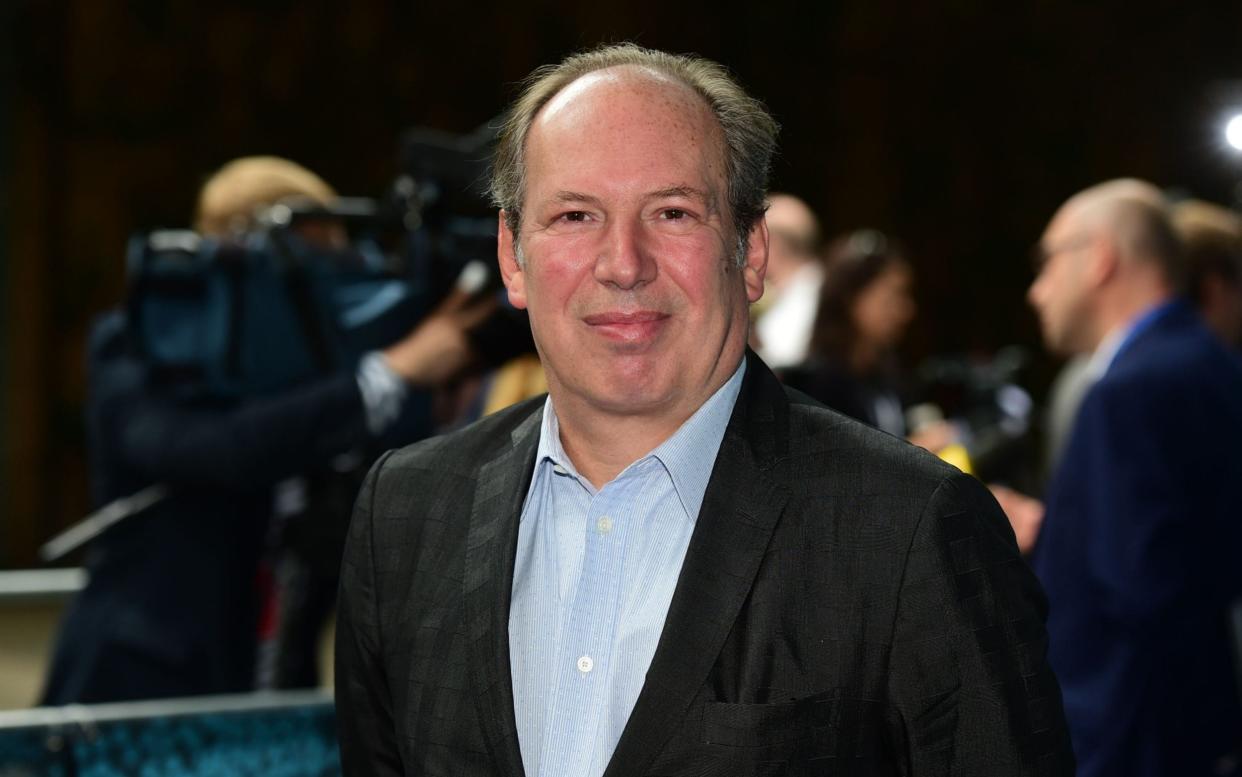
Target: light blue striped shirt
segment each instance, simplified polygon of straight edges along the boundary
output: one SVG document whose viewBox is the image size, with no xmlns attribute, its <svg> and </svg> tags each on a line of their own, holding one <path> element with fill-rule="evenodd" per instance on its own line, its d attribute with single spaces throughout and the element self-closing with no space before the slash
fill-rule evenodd
<svg viewBox="0 0 1242 777">
<path fill-rule="evenodd" d="M 509 624 L 510 652 L 517 729 L 526 777 L 597 777 L 604 772 L 639 694 L 652 660 L 716 457 L 743 379 L 744 360 L 729 380 L 667 441 L 629 466 L 598 491 L 578 473 L 562 448 L 557 420 L 550 398 L 545 406 L 534 473 L 520 520 Z"/>
</svg>

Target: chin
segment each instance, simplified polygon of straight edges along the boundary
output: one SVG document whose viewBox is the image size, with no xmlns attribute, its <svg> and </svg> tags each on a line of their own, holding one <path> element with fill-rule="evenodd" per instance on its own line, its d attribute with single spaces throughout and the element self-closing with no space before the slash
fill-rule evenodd
<svg viewBox="0 0 1242 777">
<path fill-rule="evenodd" d="M 629 415 L 642 414 L 655 411 L 672 403 L 677 393 L 672 387 L 655 385 L 648 383 L 623 388 L 617 382 L 612 385 L 591 393 L 591 403 L 602 410 L 619 415 Z"/>
<path fill-rule="evenodd" d="M 597 404 L 613 412 L 630 413 L 641 412 L 661 407 L 669 402 L 669 392 L 659 390 L 653 387 L 644 386 L 625 391 L 617 391 L 601 392 L 598 396 Z"/>
</svg>

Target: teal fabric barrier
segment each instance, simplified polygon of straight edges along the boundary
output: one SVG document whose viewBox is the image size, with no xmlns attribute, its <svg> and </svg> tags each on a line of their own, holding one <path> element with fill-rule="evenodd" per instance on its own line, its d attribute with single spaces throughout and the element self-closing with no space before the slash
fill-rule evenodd
<svg viewBox="0 0 1242 777">
<path fill-rule="evenodd" d="M 256 777 L 331 777 L 341 774 L 335 734 L 334 710 L 330 699 L 317 691 L 168 701 L 42 709 L 0 714 L 0 773 L 6 777 Z"/>
</svg>

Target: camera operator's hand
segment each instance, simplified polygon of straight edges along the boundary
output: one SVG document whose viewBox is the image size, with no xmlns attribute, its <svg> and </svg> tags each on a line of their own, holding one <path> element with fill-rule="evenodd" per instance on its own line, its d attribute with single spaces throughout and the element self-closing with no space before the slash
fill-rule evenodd
<svg viewBox="0 0 1242 777">
<path fill-rule="evenodd" d="M 495 298 L 474 299 L 467 293 L 455 290 L 440 306 L 406 337 L 382 352 L 387 365 L 411 385 L 424 388 L 436 386 L 455 376 L 473 358 L 467 332 L 480 323 L 496 310 L 497 304 Z"/>
<path fill-rule="evenodd" d="M 1008 518 L 1014 531 L 1020 551 L 1025 555 L 1030 553 L 1036 543 L 1045 512 L 1044 502 L 1001 485 L 990 483 L 989 488 Z"/>
<path fill-rule="evenodd" d="M 945 420 L 940 420 L 922 424 L 908 435 L 908 441 L 933 453 L 937 453 L 957 441 L 959 436 L 957 428 L 950 422 Z"/>
</svg>

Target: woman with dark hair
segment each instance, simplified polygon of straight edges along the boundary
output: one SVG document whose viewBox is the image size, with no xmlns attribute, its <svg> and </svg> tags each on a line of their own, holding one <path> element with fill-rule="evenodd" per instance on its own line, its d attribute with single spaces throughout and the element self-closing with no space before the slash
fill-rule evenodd
<svg viewBox="0 0 1242 777">
<path fill-rule="evenodd" d="M 897 242 L 874 230 L 859 230 L 835 241 L 828 248 L 825 275 L 808 359 L 803 365 L 784 371 L 785 383 L 806 393 L 830 407 L 899 437 L 906 434 L 902 405 L 898 395 L 894 350 L 917 311 L 911 295 L 913 272 Z"/>
</svg>

